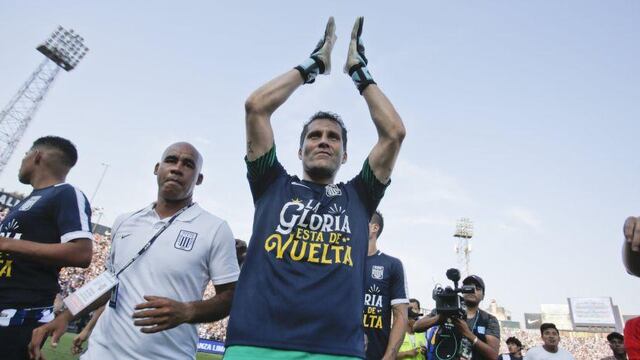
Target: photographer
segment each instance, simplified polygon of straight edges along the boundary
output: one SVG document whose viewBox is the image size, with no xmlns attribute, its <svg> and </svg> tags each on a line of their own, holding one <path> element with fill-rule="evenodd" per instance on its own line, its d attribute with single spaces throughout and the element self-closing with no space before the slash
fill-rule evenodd
<svg viewBox="0 0 640 360">
<path fill-rule="evenodd" d="M 480 302 L 484 299 L 485 293 L 485 285 L 483 280 L 477 275 L 471 275 L 463 280 L 462 284 L 470 286 L 474 289 L 474 293 L 464 293 L 463 296 L 466 307 L 466 320 L 458 318 L 452 318 L 451 320 L 455 326 L 456 331 L 464 338 L 471 342 L 472 346 L 472 360 L 484 359 L 493 360 L 498 359 L 499 353 L 500 330 L 497 318 L 483 310 L 479 309 Z M 437 315 L 434 309 L 430 315 L 418 320 L 414 325 L 415 332 L 423 332 L 436 325 L 442 325 L 448 320 L 443 314 Z"/>
</svg>

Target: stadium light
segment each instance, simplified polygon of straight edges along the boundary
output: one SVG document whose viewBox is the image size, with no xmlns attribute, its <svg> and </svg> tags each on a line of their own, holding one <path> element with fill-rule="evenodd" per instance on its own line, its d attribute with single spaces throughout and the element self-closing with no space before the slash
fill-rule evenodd
<svg viewBox="0 0 640 360">
<path fill-rule="evenodd" d="M 65 30 L 62 26 L 59 26 L 44 43 L 37 47 L 37 50 L 65 70 L 69 71 L 75 68 L 89 50 L 84 44 L 84 38 L 72 30 Z"/>
<path fill-rule="evenodd" d="M 457 255 L 458 262 L 462 268 L 463 273 L 466 278 L 470 273 L 470 255 L 472 247 L 470 241 L 473 236 L 473 222 L 468 218 L 460 218 L 456 223 L 456 229 L 453 236 L 458 239 L 455 247 L 455 251 Z"/>
<path fill-rule="evenodd" d="M 84 44 L 84 39 L 72 30 L 66 30 L 60 25 L 43 44 L 39 45 L 36 49 L 46 57 L 0 113 L 0 172 L 1 174 L 14 151 L 61 68 L 68 72 L 76 67 L 89 50 Z"/>
</svg>

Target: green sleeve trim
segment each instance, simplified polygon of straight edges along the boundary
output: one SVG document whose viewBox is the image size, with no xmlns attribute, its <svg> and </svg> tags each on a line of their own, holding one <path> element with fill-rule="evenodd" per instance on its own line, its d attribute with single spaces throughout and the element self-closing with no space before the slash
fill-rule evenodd
<svg viewBox="0 0 640 360">
<path fill-rule="evenodd" d="M 389 184 L 384 184 L 379 180 L 378 180 L 370 166 L 368 158 L 367 158 L 364 163 L 361 171 L 361 175 L 363 180 L 366 185 L 370 188 L 387 187 L 385 186 Z"/>
<path fill-rule="evenodd" d="M 277 159 L 276 154 L 275 143 L 270 150 L 266 153 L 260 157 L 250 162 L 245 155 L 245 161 L 247 165 L 248 173 L 249 177 L 253 179 L 259 178 L 266 174 L 269 169 L 275 164 Z"/>
</svg>

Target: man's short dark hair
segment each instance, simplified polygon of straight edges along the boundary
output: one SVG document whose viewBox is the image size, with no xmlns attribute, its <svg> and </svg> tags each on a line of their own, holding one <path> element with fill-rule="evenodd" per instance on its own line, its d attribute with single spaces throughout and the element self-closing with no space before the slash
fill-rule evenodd
<svg viewBox="0 0 640 360">
<path fill-rule="evenodd" d="M 376 235 L 376 238 L 379 238 L 383 230 L 384 226 L 384 219 L 380 211 L 376 210 L 374 214 L 372 216 L 370 222 L 373 223 L 377 224 L 379 227 L 379 229 Z"/>
<path fill-rule="evenodd" d="M 513 337 L 510 337 L 506 340 L 506 344 L 509 345 L 509 344 L 513 344 L 520 348 L 521 350 L 523 346 L 521 342 L 518 338 L 511 336 Z"/>
<path fill-rule="evenodd" d="M 542 325 L 541 323 L 540 330 L 541 334 L 544 334 L 544 331 L 550 329 L 555 329 L 558 334 L 559 334 L 559 332 L 555 324 L 551 323 L 543 323 Z"/>
<path fill-rule="evenodd" d="M 409 301 L 411 303 L 417 303 L 418 307 L 418 308 L 422 308 L 421 307 L 420 301 L 414 298 L 410 298 Z"/>
<path fill-rule="evenodd" d="M 325 119 L 333 121 L 337 123 L 341 128 L 341 134 L 343 146 L 343 150 L 346 151 L 347 147 L 347 130 L 341 118 L 338 114 L 332 112 L 324 111 L 319 111 L 314 114 L 311 117 L 304 125 L 300 137 L 300 148 L 302 148 L 303 143 L 306 136 L 308 132 L 309 125 L 314 121 L 320 119 Z"/>
<path fill-rule="evenodd" d="M 618 340 L 624 341 L 624 336 L 621 334 L 617 332 L 613 332 L 609 334 L 608 334 L 606 338 L 608 339 L 606 340 L 610 342 L 613 341 L 615 339 L 620 339 Z"/>
<path fill-rule="evenodd" d="M 58 150 L 61 154 L 60 158 L 62 165 L 71 168 L 76 164 L 78 157 L 76 148 L 74 144 L 70 141 L 66 139 L 56 136 L 44 136 L 34 141 L 32 148 L 41 147 L 45 147 L 54 149 Z"/>
</svg>

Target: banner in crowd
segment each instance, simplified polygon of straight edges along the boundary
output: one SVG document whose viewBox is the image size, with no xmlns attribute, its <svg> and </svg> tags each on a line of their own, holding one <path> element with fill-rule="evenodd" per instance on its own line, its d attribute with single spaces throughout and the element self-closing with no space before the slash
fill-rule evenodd
<svg viewBox="0 0 640 360">
<path fill-rule="evenodd" d="M 19 198 L 11 194 L 3 192 L 0 192 L 0 209 L 7 208 L 11 208 L 20 202 Z"/>
<path fill-rule="evenodd" d="M 225 348 L 223 342 L 213 340 L 199 339 L 197 350 L 199 352 L 207 353 L 212 354 L 217 354 L 221 355 L 224 354 Z"/>
<path fill-rule="evenodd" d="M 524 314 L 525 320 L 525 328 L 528 329 L 534 329 L 538 330 L 539 329 L 541 324 L 542 324 L 542 317 L 540 313 L 526 313 Z"/>
<path fill-rule="evenodd" d="M 568 298 L 571 315 L 574 326 L 607 326 L 614 327 L 616 324 L 613 308 L 612 299 L 609 297 L 591 297 L 587 298 Z"/>
</svg>

